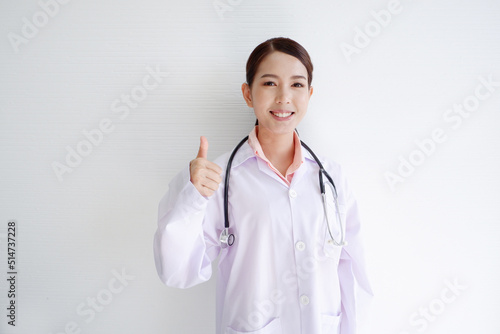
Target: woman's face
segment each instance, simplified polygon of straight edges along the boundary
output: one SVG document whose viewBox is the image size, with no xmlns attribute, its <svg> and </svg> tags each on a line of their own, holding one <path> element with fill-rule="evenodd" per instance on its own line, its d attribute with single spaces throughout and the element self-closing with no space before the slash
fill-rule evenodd
<svg viewBox="0 0 500 334">
<path fill-rule="evenodd" d="M 242 86 L 243 95 L 249 107 L 253 108 L 259 123 L 259 133 L 268 131 L 274 134 L 285 134 L 293 132 L 294 130 L 306 114 L 309 100 L 313 91 L 312 87 L 308 88 L 308 77 L 306 68 L 298 59 L 290 55 L 280 52 L 273 52 L 264 58 L 258 68 L 251 89 L 246 82 Z"/>
</svg>

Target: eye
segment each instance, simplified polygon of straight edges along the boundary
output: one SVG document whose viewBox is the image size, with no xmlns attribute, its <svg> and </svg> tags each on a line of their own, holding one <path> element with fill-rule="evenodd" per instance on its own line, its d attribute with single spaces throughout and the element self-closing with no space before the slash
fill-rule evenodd
<svg viewBox="0 0 500 334">
<path fill-rule="evenodd" d="M 275 83 L 271 81 L 267 81 L 269 82 L 264 82 L 264 85 L 267 86 L 275 86 Z"/>
<path fill-rule="evenodd" d="M 293 87 L 300 88 L 305 86 L 301 83 L 295 83 L 294 82 Z"/>
</svg>

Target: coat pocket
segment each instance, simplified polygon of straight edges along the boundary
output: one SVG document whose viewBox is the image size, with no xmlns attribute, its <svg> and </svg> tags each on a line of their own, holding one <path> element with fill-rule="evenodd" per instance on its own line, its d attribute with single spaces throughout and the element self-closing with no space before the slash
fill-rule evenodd
<svg viewBox="0 0 500 334">
<path fill-rule="evenodd" d="M 251 334 L 282 334 L 282 329 L 281 325 L 280 320 L 279 318 L 275 318 L 265 326 L 263 328 L 251 331 L 238 331 L 233 329 L 229 327 L 227 328 L 225 333 L 228 334 L 246 334 L 244 333 Z"/>
<path fill-rule="evenodd" d="M 323 314 L 322 317 L 322 334 L 339 334 L 340 332 L 340 326 L 341 314 L 337 315 L 333 315 Z"/>
</svg>

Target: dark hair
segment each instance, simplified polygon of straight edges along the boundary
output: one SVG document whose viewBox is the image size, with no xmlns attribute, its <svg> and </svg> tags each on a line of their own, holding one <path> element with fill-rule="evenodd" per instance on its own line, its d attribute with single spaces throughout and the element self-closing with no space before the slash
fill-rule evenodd
<svg viewBox="0 0 500 334">
<path fill-rule="evenodd" d="M 268 40 L 258 45 L 249 56 L 246 66 L 246 82 L 251 87 L 259 65 L 265 57 L 275 51 L 279 51 L 297 58 L 306 68 L 308 76 L 308 87 L 311 87 L 313 66 L 309 55 L 305 48 L 295 41 L 291 39 L 282 37 L 276 37 Z"/>
</svg>

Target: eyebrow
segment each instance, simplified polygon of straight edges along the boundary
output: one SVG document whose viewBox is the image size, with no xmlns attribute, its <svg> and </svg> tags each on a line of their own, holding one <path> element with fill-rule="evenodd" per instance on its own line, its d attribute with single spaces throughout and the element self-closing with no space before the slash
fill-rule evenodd
<svg viewBox="0 0 500 334">
<path fill-rule="evenodd" d="M 260 77 L 262 78 L 268 77 L 275 78 L 280 78 L 276 75 L 272 74 L 265 74 Z M 304 76 L 300 75 L 295 75 L 290 77 L 292 78 L 290 79 L 302 79 L 307 80 Z"/>
</svg>

